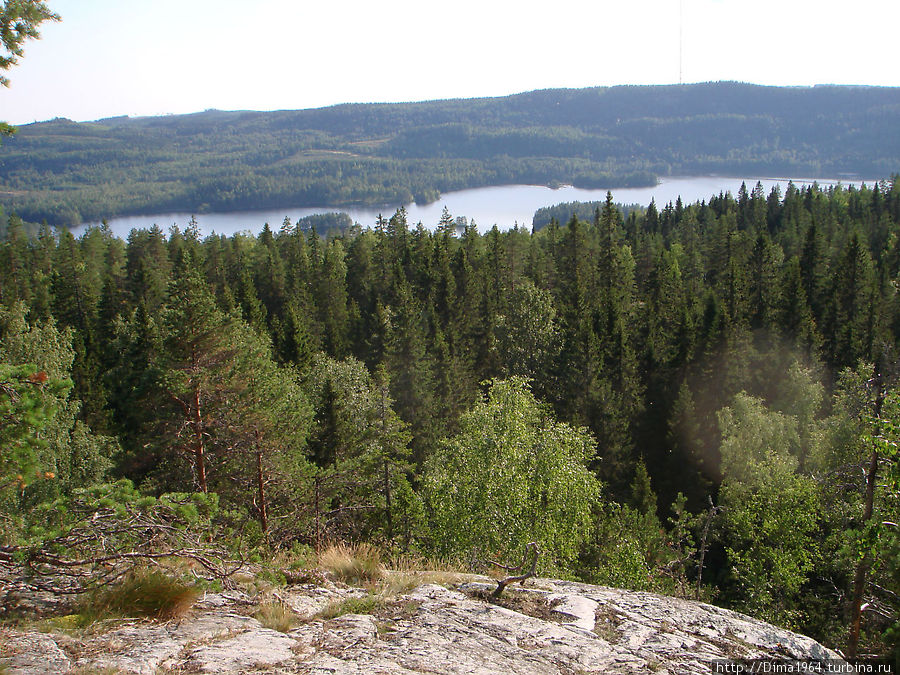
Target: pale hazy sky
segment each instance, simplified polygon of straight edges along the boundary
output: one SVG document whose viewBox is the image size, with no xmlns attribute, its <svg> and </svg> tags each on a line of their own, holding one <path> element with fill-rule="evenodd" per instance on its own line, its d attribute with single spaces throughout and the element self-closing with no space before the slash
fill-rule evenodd
<svg viewBox="0 0 900 675">
<path fill-rule="evenodd" d="M 734 80 L 773 85 L 852 84 L 900 86 L 897 50 L 900 2 L 889 0 L 850 3 L 831 0 L 618 0 L 514 2 L 503 0 L 458 0 L 444 3 L 425 0 L 46 0 L 63 22 L 44 26 L 41 40 L 27 44 L 24 59 L 8 73 L 12 87 L 0 90 L 0 119 L 20 124 L 57 117 L 86 120 L 118 115 L 151 115 L 200 111 L 207 108 L 268 110 L 317 107 L 344 102 L 407 101 L 457 97 L 495 96 L 541 88 Z M 684 18 L 679 49 L 680 14 Z"/>
</svg>

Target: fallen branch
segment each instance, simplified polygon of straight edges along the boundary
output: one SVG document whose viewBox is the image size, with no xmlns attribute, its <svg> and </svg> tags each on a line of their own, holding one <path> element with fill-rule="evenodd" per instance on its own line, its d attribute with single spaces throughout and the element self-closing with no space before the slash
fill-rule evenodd
<svg viewBox="0 0 900 675">
<path fill-rule="evenodd" d="M 132 569 L 143 564 L 156 564 L 169 558 L 190 561 L 204 578 L 217 579 L 227 584 L 230 576 L 243 566 L 243 560 L 232 560 L 233 555 L 214 544 L 210 532 L 210 519 L 197 509 L 204 501 L 191 495 L 168 495 L 161 499 L 140 496 L 128 483 L 99 486 L 43 506 L 40 525 L 25 531 L 21 541 L 10 545 L 0 545 L 0 574 L 24 587 L 63 593 L 78 593 L 115 582 Z"/>
<path fill-rule="evenodd" d="M 505 577 L 505 578 L 498 581 L 498 586 L 492 594 L 492 598 L 499 598 L 507 586 L 513 583 L 521 583 L 530 578 L 535 576 L 536 570 L 536 566 L 539 555 L 539 550 L 536 542 L 529 542 L 526 546 L 522 562 L 516 567 L 508 567 L 495 563 L 491 563 L 509 571 L 517 571 L 522 570 L 525 566 L 530 552 L 532 557 L 530 566 L 527 572 L 519 575 Z"/>
</svg>

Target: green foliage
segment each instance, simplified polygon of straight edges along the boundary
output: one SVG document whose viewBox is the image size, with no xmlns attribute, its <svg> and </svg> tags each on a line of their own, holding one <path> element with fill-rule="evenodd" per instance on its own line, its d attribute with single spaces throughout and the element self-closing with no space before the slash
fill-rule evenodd
<svg viewBox="0 0 900 675">
<path fill-rule="evenodd" d="M 735 582 L 746 606 L 756 614 L 788 626 L 795 625 L 803 606 L 795 600 L 814 566 L 818 548 L 814 538 L 817 531 L 821 489 L 811 478 L 797 473 L 799 442 L 796 419 L 765 408 L 761 401 L 739 393 L 731 406 L 722 410 L 719 416 L 723 439 L 721 449 L 724 480 L 720 492 L 720 504 L 724 510 L 724 539 Z"/>
<path fill-rule="evenodd" d="M 884 392 L 881 402 L 864 406 L 859 415 L 862 428 L 860 439 L 863 446 L 870 454 L 869 472 L 873 461 L 878 468 L 871 476 L 875 482 L 872 487 L 870 507 L 868 484 L 861 503 L 864 514 L 871 512 L 871 518 L 860 518 L 856 527 L 847 532 L 847 546 L 857 569 L 862 568 L 869 574 L 871 583 L 863 600 L 879 609 L 878 613 L 867 622 L 868 633 L 884 632 L 880 637 L 893 652 L 894 659 L 898 659 L 898 631 L 900 627 L 897 617 L 900 606 L 897 599 L 897 591 L 900 587 L 900 567 L 898 561 L 900 546 L 900 463 L 898 462 L 900 442 L 900 391 L 894 388 Z M 868 368 L 860 367 L 857 372 L 867 374 Z M 867 384 L 874 384 L 873 380 L 868 380 Z"/>
<path fill-rule="evenodd" d="M 590 221 L 596 212 L 603 207 L 604 202 L 599 201 L 583 202 L 577 202 L 562 203 L 537 209 L 533 217 L 532 226 L 534 230 L 538 230 L 548 225 L 553 220 L 563 223 L 569 221 L 573 216 L 584 222 Z M 638 205 L 629 205 L 617 204 L 617 208 L 621 211 L 626 219 L 631 212 L 643 208 Z M 598 188 L 608 188 L 607 184 L 600 184 Z"/>
<path fill-rule="evenodd" d="M 410 436 L 406 425 L 393 410 L 386 370 L 380 367 L 373 380 L 362 363 L 351 358 L 339 362 L 319 355 L 314 362 L 313 373 L 308 384 L 315 415 L 309 441 L 312 461 L 317 465 L 317 503 L 312 505 L 318 514 L 325 513 L 325 523 L 317 516 L 321 526 L 318 538 L 381 539 L 390 545 L 395 542 L 407 551 L 421 527 L 421 504 L 409 486 L 405 473 L 410 468 L 408 447 Z"/>
<path fill-rule="evenodd" d="M 587 582 L 615 587 L 662 592 L 671 592 L 675 590 L 670 580 L 664 576 L 664 566 L 672 559 L 667 547 L 668 539 L 655 513 L 644 513 L 625 505 L 609 503 L 597 511 L 589 539 L 581 554 L 581 564 L 578 569 L 579 576 Z"/>
<path fill-rule="evenodd" d="M 26 307 L 19 302 L 9 310 L 0 308 L 0 439 L 5 449 L 0 464 L 0 490 L 6 490 L 16 484 L 22 496 L 31 500 L 51 497 L 89 482 L 102 479 L 110 465 L 110 458 L 117 449 L 115 439 L 94 434 L 79 418 L 80 402 L 70 395 L 72 384 L 70 377 L 74 355 L 71 345 L 72 331 L 60 331 L 52 321 L 31 325 L 25 320 Z M 36 478 L 44 479 L 33 484 L 26 494 L 25 489 Z"/>
<path fill-rule="evenodd" d="M 39 459 L 41 451 L 46 447 L 46 443 L 39 434 L 56 412 L 54 394 L 64 394 L 68 388 L 67 383 L 47 382 L 45 373 L 27 365 L 15 366 L 0 363 L 0 441 L 3 451 L 0 461 L 0 496 L 6 498 L 10 490 L 23 491 L 33 480 L 53 477 L 53 473 L 42 469 Z"/>
<path fill-rule="evenodd" d="M 789 188 L 766 196 L 760 185 L 693 204 L 675 203 L 622 214 L 609 195 L 591 220 L 485 233 L 444 213 L 436 231 L 409 227 L 403 210 L 367 229 L 352 227 L 323 238 L 286 222 L 276 231 L 201 239 L 195 229 L 133 231 L 126 243 L 97 227 L 78 237 L 44 228 L 31 237 L 17 218 L 5 218 L 8 237 L 0 243 L 0 435 L 2 571 L 40 584 L 69 562 L 72 586 L 99 584 L 128 570 L 127 561 L 189 556 L 214 585 L 224 556 L 271 562 L 289 545 L 323 550 L 329 541 L 367 542 L 392 556 L 436 554 L 457 562 L 479 557 L 518 561 L 525 542 L 540 541 L 543 570 L 718 602 L 796 627 L 837 647 L 845 643 L 848 603 L 857 569 L 865 573 L 863 648 L 886 654 L 896 613 L 897 569 L 896 397 L 888 363 L 900 336 L 900 184 L 895 180 L 857 188 Z M 873 366 L 855 366 L 858 356 L 881 363 L 887 392 L 879 415 Z M 187 492 L 200 487 L 198 449 L 206 472 L 206 493 Z M 867 517 L 867 475 L 874 475 L 871 517 Z M 114 475 L 134 481 L 104 485 L 112 458 Z M 273 562 L 272 581 L 295 578 Z M 600 501 L 599 478 L 605 479 L 610 499 Z M 349 573 L 365 585 L 371 572 Z"/>
<path fill-rule="evenodd" d="M 105 586 L 144 561 L 171 558 L 188 558 L 194 560 L 211 575 L 221 574 L 222 553 L 217 549 L 218 527 L 212 526 L 219 513 L 219 499 L 215 494 L 166 493 L 157 498 L 141 494 L 128 480 L 73 490 L 72 495 L 41 503 L 23 514 L 21 526 L 0 560 L 0 565 L 40 588 L 51 578 L 58 577 L 62 568 L 66 571 L 63 583 L 77 590 Z"/>
<path fill-rule="evenodd" d="M 16 64 L 23 53 L 23 45 L 27 39 L 35 39 L 39 37 L 38 27 L 45 21 L 59 21 L 59 16 L 51 11 L 44 2 L 36 0 L 7 0 L 0 5 L 0 58 L 0 71 L 5 71 Z M 9 80 L 4 76 L 0 74 L 0 85 L 9 86 Z"/>
<path fill-rule="evenodd" d="M 598 88 L 536 91 L 502 98 L 398 104 L 347 105 L 324 109 L 260 113 L 215 111 L 163 118 L 118 118 L 79 124 L 61 119 L 25 126 L 6 144 L 0 180 L 5 192 L 4 205 L 29 221 L 68 225 L 126 214 L 221 211 L 329 204 L 398 204 L 435 201 L 444 192 L 490 185 L 535 184 L 606 188 L 653 185 L 658 175 L 840 175 L 883 175 L 896 169 L 897 145 L 891 132 L 897 121 L 895 89 L 828 87 L 781 89 L 733 83 L 710 83 L 681 86 Z M 806 112 L 819 111 L 813 121 Z"/>
<path fill-rule="evenodd" d="M 526 278 L 511 291 L 507 308 L 496 318 L 496 348 L 504 377 L 521 377 L 532 381 L 544 383 L 550 378 L 560 347 L 559 327 L 551 293 L 537 287 Z"/>
<path fill-rule="evenodd" d="M 599 501 L 599 482 L 585 467 L 595 453 L 593 441 L 588 432 L 554 421 L 551 414 L 534 399 L 523 379 L 493 380 L 486 401 L 478 404 L 461 419 L 459 433 L 444 443 L 429 461 L 423 482 L 435 552 L 445 556 L 465 556 L 472 553 L 508 560 L 517 555 L 530 540 L 537 542 L 543 554 L 540 565 L 545 569 L 567 570 L 577 555 L 579 543 L 587 536 L 591 520 L 591 510 Z"/>
</svg>

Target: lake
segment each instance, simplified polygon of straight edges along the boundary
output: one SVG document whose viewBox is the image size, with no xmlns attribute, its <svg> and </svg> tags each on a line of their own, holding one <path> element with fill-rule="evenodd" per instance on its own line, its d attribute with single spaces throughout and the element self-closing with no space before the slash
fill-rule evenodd
<svg viewBox="0 0 900 675">
<path fill-rule="evenodd" d="M 408 220 L 411 228 L 420 222 L 429 229 L 436 227 L 445 205 L 454 217 L 465 216 L 483 232 L 496 225 L 501 229 L 510 229 L 516 224 L 531 227 L 533 214 L 539 208 L 572 201 L 603 201 L 606 196 L 607 189 L 583 189 L 567 186 L 556 189 L 529 185 L 511 185 L 472 189 L 446 193 L 437 201 L 428 205 L 407 204 Z M 727 190 L 736 195 L 743 181 L 750 190 L 760 181 L 767 194 L 775 184 L 779 184 L 783 193 L 790 179 L 799 187 L 816 181 L 821 185 L 835 184 L 839 179 L 819 178 L 747 178 L 714 176 L 665 178 L 655 187 L 623 188 L 611 190 L 616 203 L 647 205 L 654 198 L 659 209 L 680 197 L 686 204 L 707 199 Z M 278 229 L 287 215 L 293 221 L 311 214 L 343 211 L 364 227 L 373 226 L 379 214 L 389 218 L 399 208 L 399 204 L 391 207 L 377 208 L 345 207 L 297 207 L 239 212 L 197 214 L 196 219 L 203 235 L 213 233 L 228 235 L 241 231 L 259 232 L 267 222 L 274 231 Z M 130 216 L 110 219 L 108 223 L 114 234 L 125 239 L 133 228 L 146 228 L 156 224 L 166 232 L 173 224 L 183 229 L 191 219 L 191 213 L 173 213 L 145 216 Z M 72 229 L 76 236 L 85 230 L 88 224 Z M 842 181 L 842 185 L 860 185 L 861 180 Z M 875 181 L 864 181 L 871 186 Z"/>
</svg>

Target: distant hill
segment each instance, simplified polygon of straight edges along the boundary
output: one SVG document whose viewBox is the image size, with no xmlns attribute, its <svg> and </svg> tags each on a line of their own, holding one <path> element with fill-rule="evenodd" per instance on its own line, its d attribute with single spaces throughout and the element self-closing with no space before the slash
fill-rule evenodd
<svg viewBox="0 0 900 675">
<path fill-rule="evenodd" d="M 118 117 L 81 124 L 62 119 L 26 125 L 0 147 L 0 204 L 27 220 L 66 224 L 121 215 L 172 211 L 205 212 L 293 206 L 398 205 L 411 201 L 430 202 L 446 191 L 483 186 L 520 183 L 612 188 L 653 184 L 658 176 L 726 174 L 887 177 L 900 170 L 900 88 L 821 86 L 810 88 L 780 88 L 731 83 L 711 84 L 542 90 L 504 97 L 397 104 L 350 104 L 311 110 L 267 112 L 227 112 L 212 110 L 191 115 L 139 118 Z"/>
</svg>

